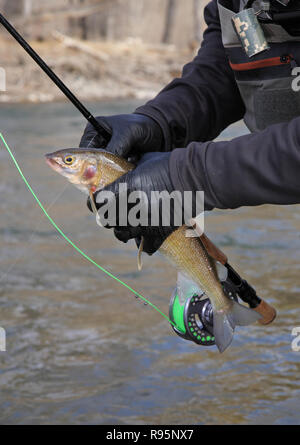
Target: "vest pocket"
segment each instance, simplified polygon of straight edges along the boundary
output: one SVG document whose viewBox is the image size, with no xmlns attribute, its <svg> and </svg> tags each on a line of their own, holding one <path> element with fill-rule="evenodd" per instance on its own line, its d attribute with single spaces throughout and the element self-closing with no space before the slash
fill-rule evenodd
<svg viewBox="0 0 300 445">
<path fill-rule="evenodd" d="M 276 79 L 268 79 L 256 81 L 238 81 L 239 88 L 247 109 L 244 119 L 250 131 L 261 131 L 273 124 L 287 122 L 299 116 L 300 116 L 300 93 L 293 91 L 292 86 L 293 76 Z"/>
</svg>

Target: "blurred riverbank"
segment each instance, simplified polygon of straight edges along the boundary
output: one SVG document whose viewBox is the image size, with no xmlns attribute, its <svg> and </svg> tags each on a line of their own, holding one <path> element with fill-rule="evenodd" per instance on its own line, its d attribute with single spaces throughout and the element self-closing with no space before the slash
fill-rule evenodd
<svg viewBox="0 0 300 445">
<path fill-rule="evenodd" d="M 109 100 L 119 98 L 147 100 L 151 98 L 175 77 L 180 75 L 183 65 L 194 57 L 196 48 L 179 49 L 173 45 L 152 45 L 144 43 L 139 39 L 127 39 L 121 42 L 97 41 L 84 41 L 68 37 L 54 31 L 50 40 L 42 42 L 30 42 L 34 48 L 71 90 L 82 100 Z M 40 103 L 64 100 L 64 96 L 28 55 L 12 38 L 0 36 L 1 67 L 5 69 L 6 75 L 6 92 L 0 92 L 0 103 Z"/>
</svg>

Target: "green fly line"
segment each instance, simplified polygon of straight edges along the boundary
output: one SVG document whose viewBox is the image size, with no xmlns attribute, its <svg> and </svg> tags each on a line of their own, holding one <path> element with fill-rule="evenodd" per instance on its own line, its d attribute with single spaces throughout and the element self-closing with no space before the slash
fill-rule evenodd
<svg viewBox="0 0 300 445">
<path fill-rule="evenodd" d="M 22 179 L 37 203 L 51 224 L 64 240 L 70 245 L 83 257 L 88 261 L 95 266 L 106 275 L 124 287 L 137 297 L 139 298 L 155 310 L 162 316 L 171 324 L 176 327 L 175 323 L 172 322 L 167 315 L 163 313 L 160 309 L 131 287 L 120 279 L 104 268 L 92 259 L 77 246 L 57 225 L 54 221 L 50 216 L 42 204 L 34 191 L 27 180 L 22 171 L 16 159 L 4 138 L 1 132 L 0 137 L 13 162 L 19 173 Z"/>
</svg>

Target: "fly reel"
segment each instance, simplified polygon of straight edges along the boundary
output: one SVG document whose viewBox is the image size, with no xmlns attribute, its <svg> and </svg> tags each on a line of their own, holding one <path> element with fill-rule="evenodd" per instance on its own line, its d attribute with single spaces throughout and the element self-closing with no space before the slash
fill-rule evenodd
<svg viewBox="0 0 300 445">
<path fill-rule="evenodd" d="M 182 338 L 186 340 L 192 341 L 197 344 L 203 346 L 215 346 L 215 339 L 213 331 L 213 312 L 212 305 L 209 299 L 205 298 L 205 294 L 199 295 L 195 294 L 186 299 L 185 303 L 181 305 L 177 290 L 177 288 L 171 298 L 169 309 L 169 315 L 170 319 L 174 324 L 172 327 L 175 333 Z M 238 302 L 238 295 L 234 286 L 228 280 L 222 283 L 224 292 L 228 297 Z"/>
<path fill-rule="evenodd" d="M 201 296 L 195 294 L 186 300 L 185 304 L 181 305 L 177 292 L 175 291 L 171 299 L 169 311 L 170 320 L 177 326 L 172 326 L 175 333 L 182 338 L 203 346 L 213 346 L 215 343 L 215 339 L 213 333 L 213 321 L 212 306 L 209 299 L 203 299 L 203 295 Z"/>
</svg>

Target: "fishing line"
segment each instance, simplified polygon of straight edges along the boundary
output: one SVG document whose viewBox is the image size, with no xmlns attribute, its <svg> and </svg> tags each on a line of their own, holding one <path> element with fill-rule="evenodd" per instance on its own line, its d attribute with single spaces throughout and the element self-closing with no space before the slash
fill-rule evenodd
<svg viewBox="0 0 300 445">
<path fill-rule="evenodd" d="M 19 173 L 23 181 L 27 187 L 40 208 L 44 214 L 51 224 L 66 242 L 74 248 L 79 254 L 96 267 L 106 275 L 124 287 L 128 290 L 138 298 L 139 298 L 155 310 L 162 316 L 170 323 L 176 328 L 176 324 L 170 320 L 168 316 L 161 311 L 160 309 L 131 287 L 123 281 L 101 266 L 81 250 L 57 225 L 47 212 L 27 180 L 22 171 L 17 161 L 2 134 L 0 132 L 0 137 L 13 162 Z"/>
<path fill-rule="evenodd" d="M 88 148 L 89 148 L 95 139 L 96 138 L 96 134 L 90 141 L 87 147 Z"/>
</svg>

